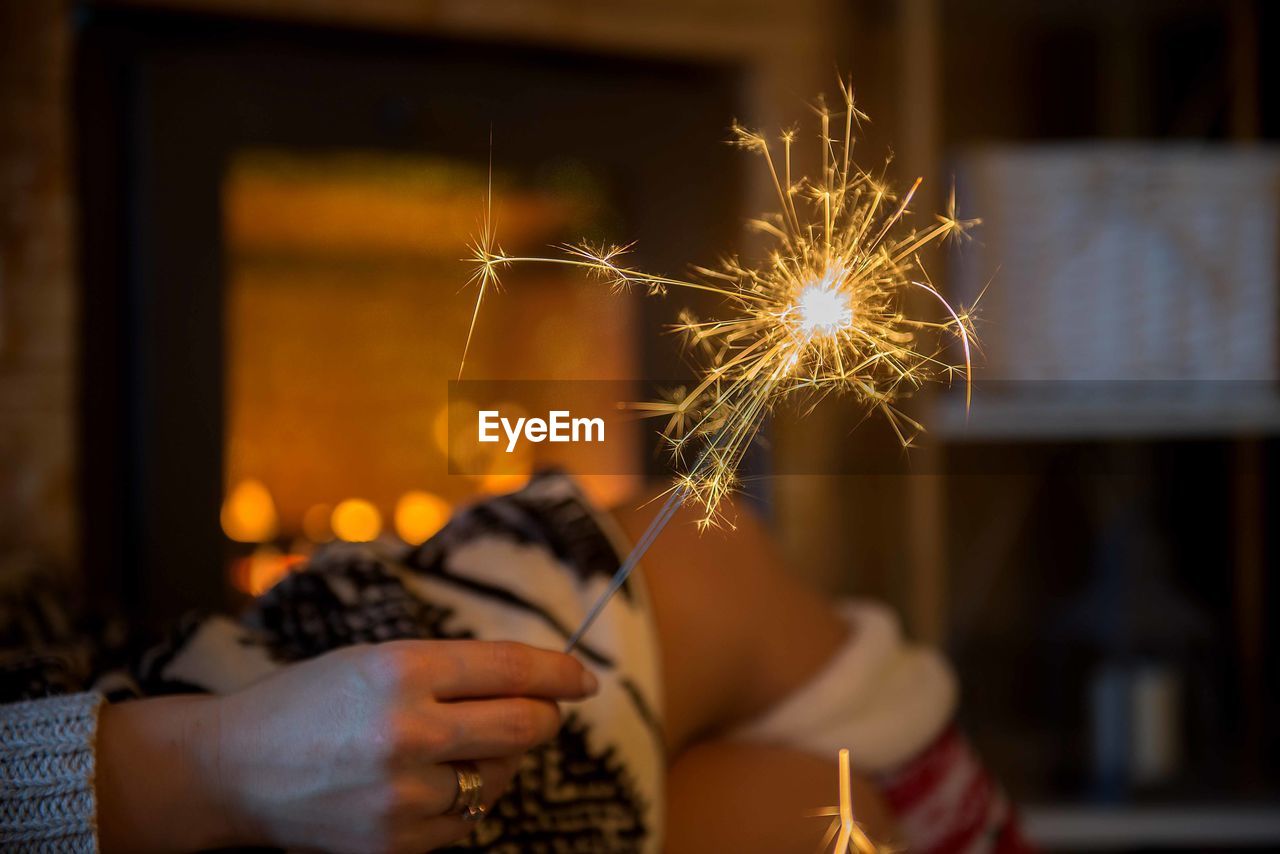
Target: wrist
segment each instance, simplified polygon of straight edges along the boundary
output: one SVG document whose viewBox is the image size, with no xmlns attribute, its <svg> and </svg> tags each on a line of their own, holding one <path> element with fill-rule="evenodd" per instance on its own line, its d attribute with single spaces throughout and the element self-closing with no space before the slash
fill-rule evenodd
<svg viewBox="0 0 1280 854">
<path fill-rule="evenodd" d="M 199 807 L 195 828 L 200 838 L 199 849 L 224 848 L 257 844 L 260 840 L 249 828 L 249 823 L 240 808 L 241 800 L 235 790 L 233 767 L 235 763 L 231 740 L 224 738 L 223 721 L 226 702 L 224 698 L 213 696 L 190 698 L 185 717 L 183 756 L 188 764 L 188 771 L 196 785 L 191 798 Z"/>
<path fill-rule="evenodd" d="M 100 846 L 105 851 L 200 850 L 248 843 L 232 818 L 219 774 L 219 700 L 213 697 L 185 696 L 134 701 L 103 707 L 98 732 L 96 788 Z"/>
</svg>

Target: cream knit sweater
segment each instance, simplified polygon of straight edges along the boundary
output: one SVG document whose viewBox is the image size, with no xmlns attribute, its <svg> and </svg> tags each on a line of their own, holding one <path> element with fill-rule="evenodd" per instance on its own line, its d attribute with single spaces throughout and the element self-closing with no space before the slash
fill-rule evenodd
<svg viewBox="0 0 1280 854">
<path fill-rule="evenodd" d="M 0 850 L 24 852 L 96 852 L 94 780 L 94 744 L 101 694 L 80 693 L 59 697 L 0 705 Z"/>
</svg>

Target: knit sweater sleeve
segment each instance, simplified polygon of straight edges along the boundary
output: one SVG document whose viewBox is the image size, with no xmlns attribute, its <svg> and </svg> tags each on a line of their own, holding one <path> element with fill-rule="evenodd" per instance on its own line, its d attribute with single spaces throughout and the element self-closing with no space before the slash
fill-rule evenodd
<svg viewBox="0 0 1280 854">
<path fill-rule="evenodd" d="M 102 696 L 95 693 L 82 693 L 0 705 L 0 850 L 30 852 L 96 852 L 94 777 L 95 737 Z"/>
</svg>

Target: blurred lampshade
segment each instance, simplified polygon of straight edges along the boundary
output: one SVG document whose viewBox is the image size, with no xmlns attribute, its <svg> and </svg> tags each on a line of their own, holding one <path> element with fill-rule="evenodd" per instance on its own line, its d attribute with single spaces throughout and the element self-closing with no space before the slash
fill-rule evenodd
<svg viewBox="0 0 1280 854">
<path fill-rule="evenodd" d="M 278 518 L 271 494 L 263 483 L 251 478 L 240 481 L 232 490 L 225 500 L 221 512 L 221 525 L 227 537 L 237 542 L 254 543 L 266 542 L 275 538 L 278 530 Z"/>
</svg>

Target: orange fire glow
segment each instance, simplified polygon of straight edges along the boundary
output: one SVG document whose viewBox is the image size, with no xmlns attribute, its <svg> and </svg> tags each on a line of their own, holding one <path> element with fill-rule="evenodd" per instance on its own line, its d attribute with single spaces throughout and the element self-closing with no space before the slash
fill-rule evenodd
<svg viewBox="0 0 1280 854">
<path fill-rule="evenodd" d="M 252 596 L 257 596 L 267 591 L 305 561 L 304 556 L 295 554 L 285 554 L 270 546 L 259 546 L 251 555 L 238 559 L 232 564 L 231 579 L 235 589 Z"/>
<path fill-rule="evenodd" d="M 227 402 L 224 527 L 230 537 L 252 543 L 300 541 L 296 552 L 337 539 L 362 542 L 390 533 L 420 543 L 447 520 L 449 509 L 482 494 L 509 492 L 523 486 L 536 466 L 556 466 L 572 472 L 625 469 L 616 459 L 640 454 L 643 425 L 636 423 L 630 439 L 613 441 L 600 461 L 550 455 L 478 460 L 465 442 L 450 442 L 448 391 L 472 307 L 469 294 L 457 292 L 465 272 L 458 250 L 475 225 L 474 205 L 490 182 L 486 168 L 467 161 L 362 151 L 324 152 L 241 150 L 229 165 L 221 195 L 227 252 L 226 363 Z M 472 376 L 522 380 L 559 376 L 614 380 L 636 375 L 638 304 L 582 285 L 570 273 L 535 270 L 485 317 L 484 338 L 471 356 Z M 561 186 L 499 175 L 504 246 L 529 252 L 578 233 L 583 224 L 611 217 L 604 190 L 590 181 Z M 236 495 L 248 478 L 259 481 L 260 492 Z M 455 409 L 474 422 L 474 406 L 455 400 Z M 639 478 L 617 476 L 631 494 Z M 418 491 L 444 501 L 409 500 Z M 543 411 L 553 402 L 534 400 L 529 407 Z"/>
</svg>

